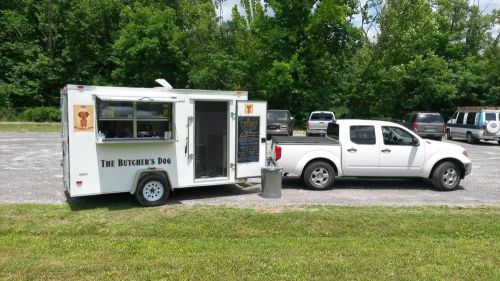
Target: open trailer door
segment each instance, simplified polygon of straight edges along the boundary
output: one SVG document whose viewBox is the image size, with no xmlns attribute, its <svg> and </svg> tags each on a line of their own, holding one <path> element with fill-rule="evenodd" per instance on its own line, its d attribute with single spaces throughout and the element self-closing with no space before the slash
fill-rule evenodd
<svg viewBox="0 0 500 281">
<path fill-rule="evenodd" d="M 260 177 L 260 169 L 265 166 L 266 156 L 266 150 L 267 102 L 263 101 L 237 101 L 236 131 L 237 135 L 236 148 L 236 178 L 241 178 Z"/>
</svg>

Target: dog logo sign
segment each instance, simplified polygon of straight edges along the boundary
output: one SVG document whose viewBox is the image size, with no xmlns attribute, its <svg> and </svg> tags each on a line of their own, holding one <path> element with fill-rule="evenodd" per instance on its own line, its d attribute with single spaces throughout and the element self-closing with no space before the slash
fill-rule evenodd
<svg viewBox="0 0 500 281">
<path fill-rule="evenodd" d="M 253 112 L 253 104 L 245 104 L 245 114 L 252 114 Z"/>
<path fill-rule="evenodd" d="M 77 132 L 93 132 L 94 130 L 94 121 L 93 119 L 94 115 L 93 106 L 91 105 L 74 105 L 73 108 L 73 123 L 74 131 Z"/>
</svg>

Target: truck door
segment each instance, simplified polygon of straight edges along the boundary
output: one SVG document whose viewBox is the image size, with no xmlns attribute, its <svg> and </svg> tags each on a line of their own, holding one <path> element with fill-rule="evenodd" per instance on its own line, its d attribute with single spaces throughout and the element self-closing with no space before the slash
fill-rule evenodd
<svg viewBox="0 0 500 281">
<path fill-rule="evenodd" d="M 382 126 L 382 134 L 383 140 L 380 144 L 380 158 L 379 175 L 384 176 L 418 176 L 424 165 L 425 151 L 425 146 L 414 143 L 414 139 L 418 139 L 409 132 L 401 128 L 393 126 Z"/>
<path fill-rule="evenodd" d="M 264 166 L 267 157 L 266 152 L 266 133 L 267 121 L 266 117 L 267 111 L 267 102 L 261 101 L 237 101 L 236 126 L 236 178 L 240 178 L 259 177 L 261 172 L 260 169 Z"/>
<path fill-rule="evenodd" d="M 343 133 L 344 137 L 342 143 L 342 167 L 345 176 L 373 176 L 377 175 L 379 163 L 379 151 L 376 137 L 375 136 L 375 127 L 372 125 L 352 125 L 344 127 Z"/>
</svg>

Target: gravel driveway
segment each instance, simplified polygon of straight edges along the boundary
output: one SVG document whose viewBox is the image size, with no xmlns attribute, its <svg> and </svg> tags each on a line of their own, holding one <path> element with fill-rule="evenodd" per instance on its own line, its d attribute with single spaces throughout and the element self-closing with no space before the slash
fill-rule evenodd
<svg viewBox="0 0 500 281">
<path fill-rule="evenodd" d="M 284 177 L 282 197 L 278 199 L 266 199 L 259 196 L 260 188 L 258 181 L 253 185 L 244 188 L 231 185 L 198 188 L 178 189 L 172 194 L 170 202 L 174 204 L 218 204 L 242 206 L 262 205 L 267 206 L 321 204 L 342 205 L 493 205 L 500 206 L 500 145 L 488 142 L 472 145 L 462 142 L 454 142 L 468 149 L 473 163 L 472 173 L 462 181 L 461 188 L 455 191 L 445 192 L 434 190 L 428 180 L 382 179 L 337 179 L 334 190 L 316 191 L 308 190 L 298 177 Z M 0 132 L 0 203 L 43 203 L 60 204 L 68 200 L 63 191 L 62 185 L 61 148 L 59 133 L 22 133 Z M 87 197 L 70 200 L 70 203 L 106 201 L 113 202 L 126 200 L 134 201 L 129 194 L 114 194 L 112 195 Z"/>
</svg>

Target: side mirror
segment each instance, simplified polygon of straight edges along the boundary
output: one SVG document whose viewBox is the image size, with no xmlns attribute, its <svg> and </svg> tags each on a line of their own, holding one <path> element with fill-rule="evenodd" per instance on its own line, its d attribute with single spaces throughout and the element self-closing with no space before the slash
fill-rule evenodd
<svg viewBox="0 0 500 281">
<path fill-rule="evenodd" d="M 415 146 L 419 146 L 419 140 L 417 138 L 413 137 L 412 140 L 412 145 Z"/>
</svg>

